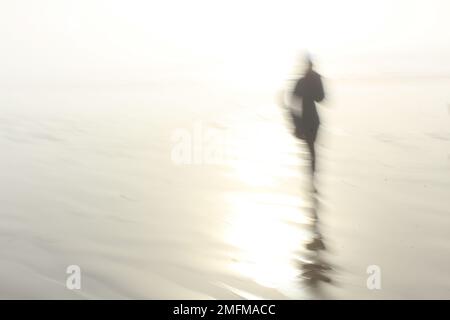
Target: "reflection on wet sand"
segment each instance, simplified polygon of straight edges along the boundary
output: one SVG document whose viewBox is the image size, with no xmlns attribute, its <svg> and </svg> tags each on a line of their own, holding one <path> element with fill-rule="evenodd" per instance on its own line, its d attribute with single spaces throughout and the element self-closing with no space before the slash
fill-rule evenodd
<svg viewBox="0 0 450 320">
<path fill-rule="evenodd" d="M 329 298 L 326 294 L 326 285 L 335 284 L 332 278 L 334 270 L 324 256 L 327 251 L 327 247 L 320 226 L 320 202 L 318 193 L 311 191 L 312 187 L 306 187 L 297 192 L 282 192 L 264 188 L 256 188 L 252 191 L 233 192 L 228 194 L 227 201 L 230 205 L 231 214 L 227 221 L 225 240 L 235 248 L 230 265 L 231 271 L 253 281 L 260 286 L 272 289 L 280 293 L 287 298 L 299 299 L 306 298 Z M 303 170 L 305 177 L 309 174 Z"/>
<path fill-rule="evenodd" d="M 320 201 L 315 193 L 314 201 L 314 205 L 311 209 L 312 221 L 310 225 L 312 233 L 312 236 L 309 242 L 304 245 L 309 254 L 305 254 L 305 258 L 300 265 L 301 273 L 301 279 L 310 287 L 316 291 L 316 294 L 320 293 L 320 286 L 324 283 L 333 283 L 331 276 L 333 270 L 331 266 L 323 256 L 322 252 L 326 252 L 327 248 L 322 234 L 320 229 L 319 212 Z"/>
</svg>

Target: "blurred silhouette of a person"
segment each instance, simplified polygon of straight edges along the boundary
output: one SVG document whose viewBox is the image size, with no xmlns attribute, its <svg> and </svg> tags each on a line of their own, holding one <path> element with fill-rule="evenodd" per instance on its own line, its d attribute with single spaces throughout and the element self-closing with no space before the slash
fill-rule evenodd
<svg viewBox="0 0 450 320">
<path fill-rule="evenodd" d="M 325 294 L 320 291 L 322 283 L 333 283 L 331 277 L 332 267 L 324 258 L 320 253 L 327 251 L 320 228 L 319 217 L 319 201 L 315 184 L 316 160 L 316 155 L 315 144 L 320 125 L 320 121 L 316 106 L 316 102 L 320 102 L 325 98 L 325 94 L 321 77 L 314 69 L 314 65 L 311 57 L 308 53 L 304 58 L 306 67 L 302 76 L 297 79 L 288 104 L 285 103 L 285 97 L 284 92 L 280 92 L 281 94 L 278 98 L 282 107 L 287 108 L 294 127 L 294 132 L 295 137 L 306 142 L 310 157 L 311 181 L 313 193 L 311 195 L 312 204 L 310 214 L 311 222 L 310 226 L 311 230 L 311 239 L 304 245 L 307 252 L 300 263 L 301 279 L 307 283 L 310 288 L 314 289 L 314 293 L 320 295 Z"/>
<path fill-rule="evenodd" d="M 302 259 L 299 259 L 299 279 L 311 289 L 314 296 L 320 297 L 327 296 L 326 291 L 323 291 L 322 283 L 335 284 L 335 281 L 331 277 L 333 273 L 334 269 L 323 255 L 327 250 L 320 228 L 319 217 L 319 200 L 315 183 L 316 161 L 316 155 L 315 144 L 319 129 L 320 121 L 316 106 L 316 102 L 320 102 L 325 98 L 325 94 L 321 77 L 314 69 L 314 65 L 310 56 L 306 55 L 304 59 L 306 67 L 302 76 L 296 80 L 294 88 L 290 97 L 286 97 L 284 90 L 279 92 L 277 99 L 279 104 L 288 111 L 289 117 L 293 124 L 295 137 L 305 142 L 307 146 L 310 156 L 311 182 L 311 188 L 313 192 L 310 194 L 312 202 L 310 216 L 311 223 L 309 224 L 311 235 L 310 240 L 303 245 L 306 251 L 302 250 Z"/>
<path fill-rule="evenodd" d="M 319 116 L 316 107 L 316 102 L 320 102 L 324 99 L 325 95 L 321 77 L 314 69 L 314 65 L 310 56 L 306 55 L 305 59 L 306 65 L 306 69 L 304 75 L 299 79 L 297 81 L 293 91 L 289 109 L 293 122 L 295 130 L 294 133 L 296 137 L 306 142 L 310 156 L 311 164 L 311 171 L 313 182 L 313 188 L 315 191 L 314 181 L 314 177 L 316 170 L 316 157 L 315 142 L 317 137 L 320 124 Z"/>
</svg>

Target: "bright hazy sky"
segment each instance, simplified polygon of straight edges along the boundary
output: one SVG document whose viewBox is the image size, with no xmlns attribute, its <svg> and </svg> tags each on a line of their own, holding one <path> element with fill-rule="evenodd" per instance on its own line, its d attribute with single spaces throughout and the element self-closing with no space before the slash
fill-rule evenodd
<svg viewBox="0 0 450 320">
<path fill-rule="evenodd" d="M 185 69 L 191 70 L 223 65 L 236 71 L 249 72 L 264 69 L 268 74 L 279 75 L 286 72 L 301 49 L 309 49 L 318 59 L 325 74 L 375 65 L 366 61 L 379 61 L 381 67 L 391 71 L 435 72 L 450 71 L 450 63 L 447 58 L 450 52 L 450 0 L 357 0 L 331 1 L 272 0 L 246 1 L 242 0 L 202 1 L 170 0 L 10 0 L 0 2 L 0 64 L 2 79 L 47 79 L 72 78 L 83 79 L 86 75 L 121 76 L 132 79 L 147 79 L 152 70 Z"/>
</svg>

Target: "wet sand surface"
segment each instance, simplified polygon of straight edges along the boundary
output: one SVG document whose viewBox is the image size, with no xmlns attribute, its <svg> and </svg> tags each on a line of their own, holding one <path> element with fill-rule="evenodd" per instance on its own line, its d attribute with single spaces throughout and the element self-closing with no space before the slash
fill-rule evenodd
<svg viewBox="0 0 450 320">
<path fill-rule="evenodd" d="M 0 94 L 1 193 L 0 236 L 0 298 L 75 298 L 225 299 L 236 298 L 309 299 L 450 298 L 450 198 L 450 104 L 449 80 L 391 80 L 383 81 L 327 81 L 328 101 L 319 107 L 323 121 L 318 150 L 317 196 L 310 192 L 307 154 L 302 144 L 292 137 L 282 111 L 273 102 L 273 92 L 247 91 L 196 83 L 103 87 L 2 88 Z M 66 267 L 75 264 L 82 269 L 82 290 L 66 290 Z M 382 290 L 369 290 L 366 285 L 369 265 L 380 266 Z M 191 153 L 177 158 L 176 152 L 182 135 L 190 139 Z M 311 241 L 319 235 L 323 241 Z"/>
</svg>

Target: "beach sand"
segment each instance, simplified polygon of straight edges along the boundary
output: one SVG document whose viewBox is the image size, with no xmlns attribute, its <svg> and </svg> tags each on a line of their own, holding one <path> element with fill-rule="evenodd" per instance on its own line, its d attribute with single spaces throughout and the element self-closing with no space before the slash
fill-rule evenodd
<svg viewBox="0 0 450 320">
<path fill-rule="evenodd" d="M 290 133 L 289 124 L 273 98 L 275 91 L 260 91 L 222 87 L 207 82 L 161 83 L 147 85 L 6 87 L 0 88 L 1 200 L 0 227 L 0 298 L 81 299 L 89 298 L 208 299 L 345 299 L 450 298 L 450 197 L 450 96 L 448 79 L 326 79 L 328 98 L 319 108 L 322 118 L 318 155 L 317 198 L 310 192 L 306 149 Z M 67 290 L 66 267 L 78 264 L 82 272 L 82 290 Z M 381 289 L 369 291 L 367 267 L 377 265 L 381 271 Z M 321 235 L 325 249 L 306 247 L 316 233 Z M 193 151 L 178 158 L 175 153 L 187 140 Z M 218 152 L 208 156 L 205 150 Z"/>
</svg>

